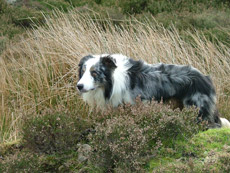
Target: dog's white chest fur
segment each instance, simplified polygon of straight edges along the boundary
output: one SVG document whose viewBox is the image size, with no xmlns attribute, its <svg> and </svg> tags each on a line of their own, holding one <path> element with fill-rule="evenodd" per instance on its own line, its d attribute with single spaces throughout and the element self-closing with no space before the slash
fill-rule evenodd
<svg viewBox="0 0 230 173">
<path fill-rule="evenodd" d="M 113 107 L 117 107 L 119 105 L 123 103 L 127 103 L 134 104 L 134 103 L 128 91 L 113 93 L 113 94 L 109 100 L 105 100 L 104 93 L 103 89 L 99 89 L 85 93 L 82 94 L 83 100 L 91 106 L 96 106 L 101 108 L 105 108 L 107 104 Z"/>
</svg>

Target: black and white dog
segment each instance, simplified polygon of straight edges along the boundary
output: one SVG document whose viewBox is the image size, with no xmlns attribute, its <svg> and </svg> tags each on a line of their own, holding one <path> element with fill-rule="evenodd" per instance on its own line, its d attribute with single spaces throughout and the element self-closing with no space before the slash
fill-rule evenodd
<svg viewBox="0 0 230 173">
<path fill-rule="evenodd" d="M 120 54 L 103 54 L 101 55 L 89 55 L 82 58 L 79 64 L 79 80 L 77 84 L 78 90 L 82 93 L 83 99 L 86 102 L 90 105 L 95 105 L 100 107 L 104 107 L 108 104 L 115 107 L 123 103 L 129 103 L 134 104 L 137 96 L 141 96 L 141 100 L 152 100 L 153 98 L 158 101 L 164 100 L 162 101 L 177 100 L 179 107 L 195 106 L 199 108 L 199 117 L 209 122 L 210 127 L 230 126 L 229 121 L 223 118 L 219 118 L 216 106 L 216 93 L 212 82 L 209 76 L 205 76 L 198 70 L 190 66 L 165 64 L 159 63 L 161 64 L 152 65 L 142 61 L 137 61 Z"/>
</svg>

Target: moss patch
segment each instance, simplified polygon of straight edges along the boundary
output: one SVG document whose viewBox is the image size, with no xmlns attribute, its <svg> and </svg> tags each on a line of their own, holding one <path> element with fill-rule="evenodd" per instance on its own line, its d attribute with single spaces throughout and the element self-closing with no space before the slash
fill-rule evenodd
<svg viewBox="0 0 230 173">
<path fill-rule="evenodd" d="M 211 129 L 209 130 L 198 134 L 190 140 L 190 142 L 186 145 L 185 150 L 185 152 L 192 153 L 197 157 L 205 157 L 209 152 L 213 150 L 218 151 L 216 152 L 222 151 L 225 146 L 230 146 L 230 129 L 226 128 L 222 128 L 220 129 Z"/>
<path fill-rule="evenodd" d="M 181 158 L 176 155 L 170 154 L 170 151 L 167 155 L 166 152 L 158 157 L 150 161 L 150 171 L 157 172 L 205 172 L 209 171 L 220 172 L 229 172 L 230 168 L 230 129 L 224 128 L 219 129 L 211 129 L 205 132 L 201 132 L 193 137 L 189 142 L 176 142 L 177 146 L 175 149 L 177 154 L 181 153 Z"/>
</svg>

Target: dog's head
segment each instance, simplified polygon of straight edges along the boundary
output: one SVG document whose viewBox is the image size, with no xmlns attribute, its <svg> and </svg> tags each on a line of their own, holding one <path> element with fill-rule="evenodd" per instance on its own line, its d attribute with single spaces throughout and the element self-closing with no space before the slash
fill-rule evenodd
<svg viewBox="0 0 230 173">
<path fill-rule="evenodd" d="M 115 59 L 108 55 L 89 55 L 82 58 L 79 63 L 79 80 L 77 84 L 77 89 L 82 93 L 88 92 L 94 90 L 98 88 L 102 88 L 106 90 L 106 88 L 110 88 L 111 90 L 112 84 L 112 75 L 114 70 L 117 66 L 116 65 Z"/>
</svg>

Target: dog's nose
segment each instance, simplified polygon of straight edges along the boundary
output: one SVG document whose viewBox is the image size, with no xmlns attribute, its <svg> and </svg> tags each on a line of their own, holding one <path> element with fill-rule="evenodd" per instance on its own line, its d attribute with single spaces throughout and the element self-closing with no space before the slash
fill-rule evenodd
<svg viewBox="0 0 230 173">
<path fill-rule="evenodd" d="M 78 84 L 77 87 L 80 92 L 83 88 L 85 86 L 82 84 Z"/>
</svg>

